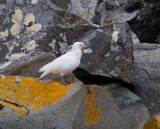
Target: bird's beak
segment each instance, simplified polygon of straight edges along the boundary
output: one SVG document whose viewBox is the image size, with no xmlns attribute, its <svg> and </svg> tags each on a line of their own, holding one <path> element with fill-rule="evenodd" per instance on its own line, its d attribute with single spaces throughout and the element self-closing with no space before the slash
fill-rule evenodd
<svg viewBox="0 0 160 129">
<path fill-rule="evenodd" d="M 88 48 L 84 45 L 82 47 L 83 50 Z"/>
</svg>

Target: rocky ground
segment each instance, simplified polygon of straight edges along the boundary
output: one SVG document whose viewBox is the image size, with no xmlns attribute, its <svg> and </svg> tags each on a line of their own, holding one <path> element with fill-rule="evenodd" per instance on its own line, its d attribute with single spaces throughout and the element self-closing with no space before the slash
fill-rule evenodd
<svg viewBox="0 0 160 129">
<path fill-rule="evenodd" d="M 155 0 L 98 0 L 85 0 L 81 1 L 73 0 L 7 0 L 5 1 L 0 1 L 0 71 L 0 128 L 5 129 L 99 129 L 143 129 L 151 129 L 152 125 L 158 123 L 159 119 L 160 106 L 160 60 L 159 56 L 160 52 L 160 46 L 157 42 L 157 37 L 160 31 L 159 1 Z M 80 41 L 84 42 L 87 48 L 82 57 L 80 68 L 75 71 L 69 77 L 76 82 L 66 86 L 62 85 L 60 81 L 60 77 L 56 75 L 49 75 L 41 81 L 37 79 L 40 75 L 37 69 L 50 62 L 70 49 L 72 44 L 76 41 Z M 155 115 L 146 125 L 147 120 L 154 115 Z"/>
</svg>

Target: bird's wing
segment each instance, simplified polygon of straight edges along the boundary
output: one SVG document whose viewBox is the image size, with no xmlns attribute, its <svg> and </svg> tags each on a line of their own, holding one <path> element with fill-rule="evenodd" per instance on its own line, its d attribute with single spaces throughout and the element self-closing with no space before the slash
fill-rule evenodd
<svg viewBox="0 0 160 129">
<path fill-rule="evenodd" d="M 53 61 L 47 64 L 41 68 L 40 67 L 39 72 L 43 72 L 48 71 L 55 72 L 56 74 L 56 70 L 57 72 L 60 68 L 62 66 L 72 62 L 74 57 L 72 53 L 69 52 L 59 57 Z"/>
</svg>

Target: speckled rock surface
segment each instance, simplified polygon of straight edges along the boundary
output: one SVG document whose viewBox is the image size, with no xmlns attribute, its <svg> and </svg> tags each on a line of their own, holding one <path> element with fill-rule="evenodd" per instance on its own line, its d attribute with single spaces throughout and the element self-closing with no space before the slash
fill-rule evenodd
<svg viewBox="0 0 160 129">
<path fill-rule="evenodd" d="M 99 0 L 78 0 L 80 1 L 74 0 L 51 0 L 52 4 L 53 3 L 57 6 L 80 17 L 89 21 L 93 21 L 93 17 L 95 16 L 95 12 L 98 1 Z"/>
<path fill-rule="evenodd" d="M 86 69 L 90 73 L 96 75 L 100 75 L 108 77 L 113 78 L 119 79 L 127 82 L 130 83 L 132 82 L 133 66 L 133 48 L 131 35 L 131 31 L 128 25 L 124 23 L 119 23 L 121 24 L 111 24 L 107 26 L 103 29 L 97 29 L 96 31 L 92 31 L 88 32 L 88 34 L 80 39 L 83 43 L 84 41 L 88 47 L 88 52 L 82 56 L 82 60 L 81 67 Z"/>
<path fill-rule="evenodd" d="M 57 8 L 54 4 L 50 3 L 48 0 L 30 1 L 32 0 L 21 1 L 11 0 L 6 2 L 2 3 L 0 14 L 3 18 L 0 19 L 0 23 L 2 23 L 0 29 L 0 57 L 1 55 L 0 64 L 0 69 L 6 68 L 6 67 L 11 65 L 11 63 L 20 59 L 25 56 L 34 54 L 35 56 L 37 51 L 54 51 L 54 46 L 56 46 L 61 53 L 56 54 L 63 54 L 66 50 L 68 45 L 69 45 L 76 41 L 82 35 L 88 30 L 94 26 L 88 24 L 88 26 L 86 21 L 73 14 L 69 13 Z"/>
<path fill-rule="evenodd" d="M 94 23 L 99 24 L 99 25 L 104 26 L 111 23 L 119 23 L 126 22 L 130 20 L 135 17 L 139 10 L 140 9 L 142 8 L 142 1 L 140 0 L 109 0 L 102 0 L 104 1 L 99 1 L 98 5 L 97 5 L 95 14 L 96 14 L 94 18 Z"/>
</svg>

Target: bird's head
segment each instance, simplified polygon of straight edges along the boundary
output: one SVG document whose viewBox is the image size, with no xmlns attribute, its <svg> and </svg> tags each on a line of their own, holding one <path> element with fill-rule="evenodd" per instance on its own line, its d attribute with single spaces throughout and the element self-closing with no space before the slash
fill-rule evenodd
<svg viewBox="0 0 160 129">
<path fill-rule="evenodd" d="M 86 47 L 84 44 L 85 43 L 80 42 L 76 42 L 72 45 L 72 49 L 77 49 L 77 48 L 82 50 L 87 48 Z"/>
</svg>

